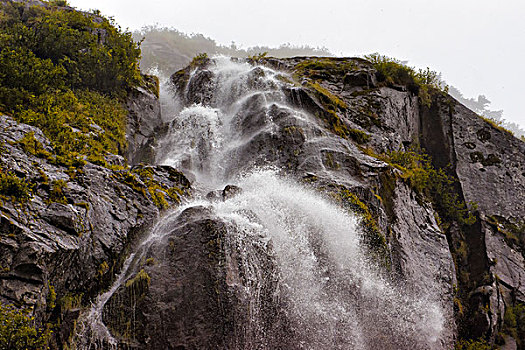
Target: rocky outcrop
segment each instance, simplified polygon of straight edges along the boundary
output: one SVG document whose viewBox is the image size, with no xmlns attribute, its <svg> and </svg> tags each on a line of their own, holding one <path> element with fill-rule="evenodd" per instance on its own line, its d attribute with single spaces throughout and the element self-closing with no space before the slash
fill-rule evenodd
<svg viewBox="0 0 525 350">
<path fill-rule="evenodd" d="M 258 166 L 271 166 L 308 187 L 325 194 L 360 216 L 366 247 L 390 283 L 441 305 L 444 321 L 434 348 L 451 349 L 458 338 L 522 345 L 504 316 L 512 307 L 525 302 L 525 143 L 480 118 L 446 94 L 434 92 L 429 103 L 423 103 L 414 86 L 380 84 L 374 65 L 361 59 L 330 59 L 306 74 L 304 67 L 316 60 L 301 57 L 289 59 L 261 59 L 256 62 L 283 72 L 267 80 L 268 71 L 254 66 L 243 78 L 244 87 L 255 90 L 267 86 L 270 94 L 279 94 L 279 103 L 271 103 L 261 94 L 248 95 L 232 114 L 233 133 L 242 141 L 224 152 L 229 164 L 222 170 L 228 179 Z M 33 305 L 40 321 L 73 320 L 78 316 L 78 307 L 91 301 L 114 277 L 129 251 L 160 214 L 160 208 L 176 204 L 178 197 L 170 194 L 188 191 L 189 183 L 182 174 L 167 166 L 139 166 L 114 170 L 87 163 L 81 169 L 67 169 L 26 151 L 18 141 L 31 132 L 45 149 L 49 143 L 38 129 L 17 123 L 3 115 L 0 124 L 0 137 L 7 148 L 2 154 L 2 166 L 33 185 L 33 195 L 26 205 L 18 205 L 5 198 L 0 219 L 0 298 L 10 303 Z M 278 297 L 276 270 L 271 244 L 256 236 L 252 243 L 265 248 L 257 251 L 267 278 L 261 282 L 260 308 L 269 312 L 254 328 L 246 329 L 247 317 L 252 317 L 247 272 L 240 269 L 243 249 L 229 245 L 226 231 L 237 229 L 205 207 L 198 206 L 173 212 L 155 227 L 164 233 L 133 261 L 132 271 L 111 297 L 103 312 L 104 321 L 123 347 L 194 349 L 206 347 L 241 349 L 265 335 L 268 343 L 256 345 L 262 348 L 295 348 L 292 327 Z M 461 203 L 475 202 L 473 222 L 444 221 L 443 211 L 412 183 L 406 169 L 387 160 L 390 151 L 409 152 L 419 147 L 431 157 L 433 166 L 449 176 L 454 193 Z M 129 119 L 127 160 L 132 165 L 152 161 L 155 141 L 163 131 L 156 94 L 136 89 L 128 100 Z M 204 59 L 171 76 L 184 106 L 203 104 L 215 109 L 217 87 L 211 59 Z M 220 204 L 242 193 L 242 188 L 230 186 L 207 193 L 209 200 Z M 56 343 L 65 342 L 71 330 L 64 326 Z M 109 164 L 125 164 L 124 159 L 114 155 Z M 195 154 L 206 140 L 192 144 Z"/>
<path fill-rule="evenodd" d="M 159 83 L 157 77 L 147 76 L 143 76 L 145 82 L 144 87 L 138 87 L 132 90 L 128 95 L 126 99 L 126 108 L 128 112 L 127 121 L 126 136 L 127 148 L 125 154 L 127 160 L 130 165 L 136 165 L 141 163 L 152 164 L 155 158 L 154 148 L 158 140 L 162 137 L 166 130 L 166 126 L 162 120 L 158 93 Z"/>
<path fill-rule="evenodd" d="M 261 304 L 255 303 L 241 286 L 247 282 L 245 272 L 241 270 L 243 253 L 241 247 L 232 246 L 227 237 L 228 224 L 214 215 L 209 208 L 202 207 L 192 207 L 180 213 L 174 213 L 160 223 L 159 230 L 163 237 L 153 243 L 143 257 L 143 264 L 135 268 L 136 273 L 127 280 L 112 297 L 104 310 L 104 320 L 114 334 L 118 336 L 123 346 L 156 349 L 164 348 L 179 349 L 202 349 L 210 346 L 227 349 L 239 348 L 244 344 L 257 344 L 264 347 L 276 348 L 287 344 L 286 348 L 295 348 L 281 337 L 287 335 L 285 317 L 274 317 L 277 311 L 276 291 L 279 285 L 274 277 L 275 270 L 271 249 L 265 252 L 267 258 L 259 296 Z M 252 307 L 259 307 L 265 310 L 264 319 L 254 326 L 255 309 L 245 312 Z M 147 283 L 140 283 L 140 275 L 147 276 Z M 232 286 L 239 286 L 237 291 L 232 290 Z M 130 323 L 130 314 L 134 315 Z"/>
<path fill-rule="evenodd" d="M 112 279 L 114 274 L 120 267 L 129 248 L 160 214 L 160 208 L 154 203 L 150 189 L 154 185 L 154 191 L 162 193 L 168 205 L 176 205 L 178 199 L 167 195 L 167 189 L 178 188 L 181 194 L 188 190 L 189 184 L 183 175 L 168 167 L 157 166 L 118 170 L 113 170 L 89 163 L 75 169 L 53 164 L 47 159 L 25 152 L 20 141 L 26 135 L 32 133 L 36 141 L 48 148 L 49 142 L 39 129 L 17 122 L 4 114 L 0 118 L 0 139 L 3 146 L 1 167 L 30 185 L 32 194 L 27 203 L 20 203 L 14 199 L 3 197 L 0 218 L 0 298 L 2 302 L 33 308 L 35 316 L 44 323 L 68 319 L 68 314 L 89 303 Z M 60 332 L 61 339 L 55 340 L 60 344 L 70 336 Z M 152 177 L 138 175 L 142 171 L 147 171 Z M 124 164 L 124 158 L 113 156 L 120 163 Z M 66 328 L 72 324 L 63 324 Z"/>
<path fill-rule="evenodd" d="M 257 62 L 289 73 L 296 82 L 282 88 L 287 98 L 286 104 L 304 109 L 317 118 L 298 118 L 285 106 L 276 104 L 269 106 L 255 94 L 236 115 L 239 131 L 248 142 L 235 152 L 232 173 L 258 165 L 272 164 L 324 191 L 335 193 L 344 188 L 354 194 L 370 210 L 387 240 L 394 272 L 403 280 L 413 281 L 421 293 L 436 293 L 447 310 L 449 333 L 443 341 L 449 347 L 456 335 L 455 324 L 459 325 L 459 337 L 472 339 L 483 338 L 490 342 L 499 341 L 497 335 L 503 328 L 506 307 L 523 301 L 523 226 L 525 143 L 479 117 L 449 96 L 439 93 L 434 94 L 429 104 L 421 102 L 414 86 L 378 85 L 373 65 L 360 59 L 335 59 L 315 72 L 316 87 L 296 69 L 310 58 L 269 59 Z M 471 225 L 453 222 L 443 225 L 435 220 L 439 214 L 414 191 L 393 168 L 374 156 L 394 151 L 408 151 L 420 146 L 432 158 L 432 164 L 455 180 L 454 190 L 460 201 L 476 204 L 476 223 Z M 185 103 L 213 103 L 214 77 L 208 61 L 202 63 L 191 76 L 189 68 L 171 77 Z M 265 72 L 255 67 L 248 77 L 246 84 L 256 86 Z M 344 103 L 345 107 L 329 112 L 330 94 Z M 349 63 L 354 67 L 349 72 L 340 68 Z"/>
</svg>

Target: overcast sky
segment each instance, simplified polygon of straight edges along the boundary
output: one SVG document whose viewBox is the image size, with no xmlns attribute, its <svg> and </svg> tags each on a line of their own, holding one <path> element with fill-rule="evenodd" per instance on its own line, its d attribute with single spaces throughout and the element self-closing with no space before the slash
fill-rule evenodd
<svg viewBox="0 0 525 350">
<path fill-rule="evenodd" d="M 187 33 L 200 33 L 228 46 L 233 40 L 238 46 L 245 47 L 258 45 L 277 46 L 283 43 L 326 47 L 336 55 L 353 56 L 376 52 L 407 61 L 411 65 L 422 68 L 427 67 L 440 72 L 448 83 L 455 86 L 467 97 L 475 97 L 483 93 L 492 101 L 491 109 L 503 109 L 505 119 L 525 125 L 525 0 L 315 0 L 170 0 L 69 0 L 71 5 L 80 9 L 98 9 L 105 15 L 114 17 L 118 24 L 131 30 L 150 24 L 173 27 Z"/>
</svg>

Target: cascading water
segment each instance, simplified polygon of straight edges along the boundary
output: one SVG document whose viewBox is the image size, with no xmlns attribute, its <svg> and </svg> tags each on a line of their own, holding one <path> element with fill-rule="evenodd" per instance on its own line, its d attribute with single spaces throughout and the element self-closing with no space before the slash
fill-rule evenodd
<svg viewBox="0 0 525 350">
<path fill-rule="evenodd" d="M 260 133 L 272 133 L 275 126 L 273 119 L 283 109 L 299 123 L 304 123 L 313 118 L 304 111 L 286 105 L 281 73 L 265 67 L 256 67 L 244 62 L 236 62 L 224 57 L 217 57 L 208 66 L 214 78 L 208 83 L 212 93 L 206 101 L 175 110 L 169 133 L 158 150 L 158 163 L 172 166 L 194 176 L 196 198 L 163 217 L 145 240 L 128 259 L 111 289 L 99 297 L 92 309 L 82 315 L 76 341 L 78 348 L 100 348 L 115 347 L 117 343 L 104 324 L 102 314 L 105 305 L 115 292 L 136 273 L 145 254 L 167 244 L 167 238 L 189 208 L 205 208 L 216 221 L 224 222 L 226 229 L 223 246 L 226 274 L 226 284 L 243 306 L 234 312 L 245 314 L 236 318 L 240 324 L 235 324 L 226 348 L 243 349 L 442 349 L 440 338 L 445 322 L 441 305 L 430 295 L 416 297 L 410 286 L 398 287 L 383 274 L 363 245 L 358 219 L 315 191 L 283 175 L 281 169 L 238 158 L 239 150 L 247 146 Z M 235 184 L 242 190 L 232 194 L 205 196 L 209 191 L 221 189 L 228 184 Z M 253 119 L 252 112 L 257 115 L 256 128 L 247 127 L 246 119 Z"/>
</svg>

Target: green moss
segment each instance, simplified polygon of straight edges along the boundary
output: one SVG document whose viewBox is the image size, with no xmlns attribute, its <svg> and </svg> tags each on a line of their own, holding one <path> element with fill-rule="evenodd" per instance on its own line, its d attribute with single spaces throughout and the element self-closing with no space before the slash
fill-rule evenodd
<svg viewBox="0 0 525 350">
<path fill-rule="evenodd" d="M 56 296 L 55 288 L 51 285 L 49 283 L 48 287 L 49 293 L 48 291 L 47 302 L 47 306 L 48 310 L 51 310 L 55 308 L 56 304 L 56 300 L 57 294 Z"/>
<path fill-rule="evenodd" d="M 276 79 L 286 84 L 295 85 L 297 84 L 289 78 L 281 74 L 279 74 L 275 76 Z"/>
<path fill-rule="evenodd" d="M 346 110 L 348 107 L 346 103 L 338 97 L 330 92 L 329 90 L 323 87 L 317 82 L 308 82 L 307 86 L 315 91 L 320 99 L 324 106 L 331 110 L 335 111 L 338 109 Z"/>
<path fill-rule="evenodd" d="M 169 205 L 160 186 L 158 188 L 154 186 L 150 186 L 149 188 L 148 186 L 148 191 L 150 194 L 152 198 L 154 203 L 157 207 L 161 209 L 165 209 L 169 207 Z"/>
<path fill-rule="evenodd" d="M 60 306 L 61 312 L 62 313 L 64 313 L 69 310 L 76 309 L 81 307 L 82 303 L 83 294 L 82 293 L 78 294 L 68 293 L 63 297 L 59 299 L 58 305 Z"/>
<path fill-rule="evenodd" d="M 484 340 L 459 340 L 456 344 L 454 348 L 454 350 L 490 350 L 493 348 Z"/>
<path fill-rule="evenodd" d="M 326 110 L 321 114 L 317 114 L 317 117 L 325 121 L 330 131 L 339 136 L 347 139 L 351 139 L 355 141 L 360 144 L 366 143 L 369 140 L 370 136 L 361 130 L 349 128 L 340 118 L 336 112 L 332 110 Z"/>
<path fill-rule="evenodd" d="M 154 179 L 154 170 L 150 167 L 135 168 L 132 172 L 124 171 L 116 172 L 114 175 L 119 181 L 131 187 L 135 191 L 146 197 L 149 195 L 156 206 L 161 209 L 167 209 L 169 206 L 167 199 L 168 198 L 180 204 L 180 197 L 183 193 L 183 190 L 175 186 L 170 188 L 163 185 Z M 170 180 L 174 181 L 178 180 L 180 173 L 176 173 L 170 174 Z"/>
<path fill-rule="evenodd" d="M 268 53 L 269 52 L 261 52 L 263 53 L 258 53 L 254 55 L 250 56 L 247 57 L 248 62 L 253 63 L 259 63 L 267 57 Z"/>
<path fill-rule="evenodd" d="M 34 317 L 30 316 L 30 310 L 18 310 L 11 306 L 4 305 L 0 301 L 0 349 L 14 349 L 35 350 L 48 349 L 48 342 L 52 332 L 49 329 L 37 328 Z"/>
<path fill-rule="evenodd" d="M 24 204 L 31 198 L 32 194 L 32 190 L 30 185 L 26 181 L 11 173 L 0 169 L 0 196 L 6 199 L 10 199 L 14 202 L 18 202 Z"/>
<path fill-rule="evenodd" d="M 207 54 L 208 53 L 202 53 L 195 56 L 190 63 L 190 66 L 193 68 L 197 68 L 195 67 L 201 66 L 208 63 L 210 60 Z"/>
<path fill-rule="evenodd" d="M 363 149 L 366 153 L 379 159 L 387 163 L 401 171 L 401 178 L 423 198 L 431 202 L 443 221 L 447 223 L 455 221 L 461 224 L 472 225 L 476 219 L 473 213 L 466 204 L 459 197 L 454 188 L 455 181 L 451 176 L 447 175 L 444 169 L 435 169 L 429 156 L 419 151 L 395 151 L 380 155 L 376 154 L 369 149 Z M 471 207 L 475 207 L 475 203 L 471 203 Z"/>
<path fill-rule="evenodd" d="M 370 135 L 365 132 L 362 131 L 357 129 L 348 129 L 348 134 L 351 139 L 355 141 L 359 144 L 363 144 L 369 141 L 370 137 Z"/>
<path fill-rule="evenodd" d="M 375 247 L 382 247 L 386 245 L 386 240 L 383 234 L 381 233 L 376 221 L 372 215 L 367 205 L 360 200 L 355 194 L 351 192 L 346 189 L 342 189 L 340 192 L 341 197 L 350 207 L 352 211 L 360 215 L 363 221 L 363 224 L 366 230 L 370 235 L 368 238 L 368 243 Z"/>
<path fill-rule="evenodd" d="M 143 292 L 149 288 L 150 283 L 151 279 L 150 277 L 144 269 L 141 269 L 133 278 L 126 281 L 125 286 L 125 287 L 129 289 L 133 289 L 138 291 Z"/>
<path fill-rule="evenodd" d="M 84 202 L 78 202 L 73 204 L 79 207 L 83 208 L 87 210 L 89 210 L 90 205 L 88 204 L 90 203 Z"/>
<path fill-rule="evenodd" d="M 160 85 L 158 77 L 151 75 L 143 75 L 142 87 L 148 91 L 153 94 L 158 98 L 159 97 L 159 93 Z"/>
<path fill-rule="evenodd" d="M 515 136 L 513 132 L 507 129 L 503 126 L 503 120 L 495 120 L 488 117 L 483 117 L 485 116 L 478 115 L 478 117 L 482 119 L 486 122 L 488 123 L 495 128 L 499 130 L 507 133 L 513 136 Z"/>
<path fill-rule="evenodd" d="M 340 168 L 340 167 L 339 163 L 335 162 L 333 158 L 333 152 L 324 152 L 324 164 L 328 167 L 332 169 L 336 169 Z"/>
<path fill-rule="evenodd" d="M 364 202 L 360 200 L 358 196 L 347 189 L 341 186 L 337 196 L 342 200 L 344 206 L 350 209 L 354 213 L 361 217 L 361 225 L 363 229 L 363 242 L 370 250 L 370 252 L 377 262 L 389 270 L 391 269 L 391 263 L 386 239 L 379 228 L 377 222 L 369 208 Z"/>
<path fill-rule="evenodd" d="M 30 132 L 25 134 L 23 138 L 18 141 L 17 144 L 21 145 L 22 148 L 26 153 L 34 155 L 41 158 L 47 158 L 51 157 L 51 153 L 45 150 L 43 146 L 34 136 L 34 132 Z"/>
<path fill-rule="evenodd" d="M 62 7 L 69 6 L 68 2 L 65 0 L 50 0 L 49 3 L 50 5 L 54 6 L 58 6 Z"/>
<path fill-rule="evenodd" d="M 507 334 L 511 336 L 517 341 L 518 349 L 521 349 L 525 344 L 525 304 L 521 303 L 517 303 L 512 306 L 510 305 L 506 307 L 505 312 L 504 318 L 503 333 Z"/>
<path fill-rule="evenodd" d="M 49 199 L 50 202 L 55 202 L 65 204 L 69 203 L 68 202 L 65 196 L 64 191 L 68 183 L 64 180 L 57 180 L 52 182 L 52 184 Z"/>
<path fill-rule="evenodd" d="M 145 185 L 140 181 L 137 178 L 132 172 L 126 171 L 122 171 L 118 172 L 115 172 L 113 175 L 117 180 L 125 184 L 130 187 L 136 192 L 141 194 L 145 197 L 147 196 L 146 193 Z"/>
<path fill-rule="evenodd" d="M 454 305 L 454 309 L 456 314 L 460 317 L 462 317 L 464 314 L 464 308 L 461 301 L 458 297 L 454 297 L 453 301 Z"/>
<path fill-rule="evenodd" d="M 358 67 L 354 61 L 347 59 L 332 58 L 328 57 L 321 58 L 317 58 L 305 59 L 298 63 L 294 68 L 294 73 L 297 78 L 306 78 L 315 80 L 320 79 L 325 79 L 330 76 L 336 76 L 343 77 L 347 72 L 356 70 Z"/>
<path fill-rule="evenodd" d="M 99 266 L 98 271 L 97 269 L 97 274 L 99 278 L 103 277 L 109 270 L 109 266 L 107 262 L 105 261 L 103 261 Z"/>
</svg>

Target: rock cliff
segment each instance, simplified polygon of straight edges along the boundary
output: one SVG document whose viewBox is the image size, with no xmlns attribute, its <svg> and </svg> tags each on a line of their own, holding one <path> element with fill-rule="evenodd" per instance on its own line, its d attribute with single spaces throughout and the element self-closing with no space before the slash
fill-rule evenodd
<svg viewBox="0 0 525 350">
<path fill-rule="evenodd" d="M 140 165 L 131 168 L 124 165 L 126 159 L 116 155 L 109 160 L 119 166 L 114 170 L 87 162 L 81 169 L 72 170 L 63 166 L 52 164 L 47 160 L 24 150 L 20 140 L 31 133 L 44 148 L 48 148 L 49 142 L 38 128 L 16 122 L 3 114 L 0 118 L 0 138 L 3 145 L 2 160 L 3 169 L 7 169 L 32 186 L 32 195 L 27 203 L 21 203 L 9 198 L 2 198 L 0 249 L 0 300 L 5 303 L 32 308 L 34 314 L 40 322 L 62 322 L 62 326 L 56 329 L 55 347 L 66 343 L 71 334 L 72 323 L 78 316 L 79 307 L 89 303 L 102 290 L 108 286 L 129 250 L 153 224 L 164 208 L 178 204 L 182 195 L 188 192 L 190 185 L 184 175 L 169 167 Z M 138 103 L 135 99 L 133 115 L 129 122 L 140 123 L 144 114 L 136 113 Z M 134 92 L 132 98 L 140 98 L 140 93 Z M 141 106 L 148 112 L 150 105 L 146 104 Z"/>
<path fill-rule="evenodd" d="M 186 68 L 171 75 L 179 114 L 169 125 L 164 124 L 158 97 L 158 80 L 143 76 L 142 84 L 126 89 L 124 98 L 126 145 L 117 152 L 100 152 L 103 158 L 79 153 L 74 165 L 57 161 L 56 146 L 43 129 L 0 114 L 2 192 L 0 218 L 0 302 L 31 311 L 37 327 L 47 325 L 55 331 L 50 341 L 51 348 L 104 348 L 115 346 L 146 349 L 349 348 L 348 338 L 354 347 L 368 349 L 463 349 L 467 343 L 525 350 L 525 143 L 473 113 L 429 81 L 424 82 L 395 62 L 354 58 L 321 58 L 299 57 L 284 59 L 257 57 L 245 60 L 199 56 Z M 286 245 L 276 233 L 284 224 L 305 245 Z M 249 180 L 254 168 L 278 172 L 283 181 L 271 176 Z M 88 313 L 106 295 L 96 323 Z M 88 126 L 94 140 L 105 133 L 97 123 Z M 320 222 L 330 215 L 342 223 L 338 226 Z M 313 260 L 313 275 L 302 271 Z M 98 325 L 111 335 L 100 338 Z M 348 254 L 358 265 L 346 266 Z M 359 233 L 354 242 L 345 230 Z M 273 210 L 285 215 L 263 217 Z M 70 127 L 73 134 L 80 135 L 83 131 Z M 193 193 L 203 198 L 191 202 Z"/>
</svg>

